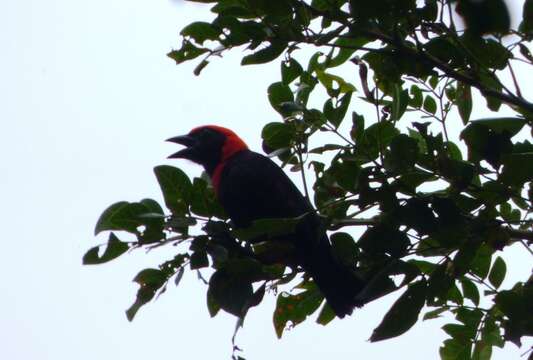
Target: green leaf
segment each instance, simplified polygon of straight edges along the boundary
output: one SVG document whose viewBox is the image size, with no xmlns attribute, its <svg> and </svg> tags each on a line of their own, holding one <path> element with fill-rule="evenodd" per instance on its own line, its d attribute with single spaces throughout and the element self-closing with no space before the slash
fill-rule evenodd
<svg viewBox="0 0 533 360">
<path fill-rule="evenodd" d="M 209 193 L 207 189 L 207 183 L 204 179 L 198 178 L 193 179 L 191 194 L 191 210 L 192 212 L 201 216 L 208 216 L 212 214 L 212 212 L 210 208 L 210 204 L 212 200 Z"/>
<path fill-rule="evenodd" d="M 471 300 L 475 306 L 478 306 L 480 301 L 480 296 L 478 288 L 475 283 L 474 283 L 470 280 L 466 278 L 463 278 L 460 280 L 464 297 Z"/>
<path fill-rule="evenodd" d="M 456 284 L 452 284 L 445 297 L 445 301 L 448 302 L 454 302 L 454 303 L 459 305 L 463 305 L 464 301 L 464 299 L 459 289 Z"/>
<path fill-rule="evenodd" d="M 396 121 L 400 119 L 403 115 L 406 109 L 409 102 L 409 93 L 407 89 L 403 90 L 400 85 L 395 85 L 394 89 L 394 93 L 392 105 L 391 118 L 392 121 Z"/>
<path fill-rule="evenodd" d="M 437 265 L 428 261 L 412 259 L 408 261 L 409 263 L 414 265 L 423 273 L 427 275 L 431 274 L 435 269 Z"/>
<path fill-rule="evenodd" d="M 524 118 L 508 117 L 499 117 L 497 118 L 491 118 L 477 119 L 472 121 L 473 124 L 478 124 L 483 125 L 487 127 L 496 133 L 499 134 L 507 133 L 511 137 L 517 134 L 523 127 L 527 122 Z"/>
<path fill-rule="evenodd" d="M 443 346 L 439 350 L 441 360 L 471 360 L 470 356 L 471 348 L 471 343 L 465 343 L 459 340 L 455 339 L 448 339 L 444 341 Z"/>
<path fill-rule="evenodd" d="M 253 282 L 263 280 L 267 278 L 271 279 L 273 275 L 274 270 L 270 268 L 268 269 L 263 268 L 263 265 L 257 260 L 250 258 L 232 258 L 227 261 L 224 265 L 223 269 L 230 277 L 242 279 L 244 281 L 249 282 Z M 279 272 L 276 274 L 279 275 Z"/>
<path fill-rule="evenodd" d="M 500 178 L 504 183 L 517 186 L 522 186 L 526 182 L 533 181 L 533 151 L 528 153 L 521 153 L 511 154 L 506 157 L 503 162 L 504 166 L 502 174 Z"/>
<path fill-rule="evenodd" d="M 323 154 L 324 152 L 331 151 L 338 151 L 345 148 L 344 147 L 344 146 L 336 144 L 324 144 L 326 145 L 315 148 L 309 150 L 309 153 L 318 154 Z"/>
<path fill-rule="evenodd" d="M 166 217 L 160 205 L 155 200 L 151 199 L 143 199 L 139 202 L 143 205 L 148 209 L 149 213 L 139 215 L 140 219 L 146 227 L 139 237 L 140 242 L 144 244 L 153 243 L 165 238 L 164 230 Z"/>
<path fill-rule="evenodd" d="M 241 240 L 247 241 L 255 239 L 265 236 L 268 238 L 274 238 L 278 236 L 294 232 L 296 225 L 302 220 L 302 217 L 295 218 L 276 218 L 255 220 L 250 227 L 233 230 L 234 235 Z"/>
<path fill-rule="evenodd" d="M 501 330 L 500 326 L 496 324 L 496 318 L 489 313 L 485 317 L 484 322 L 481 333 L 481 339 L 486 343 L 492 346 L 497 346 L 503 348 L 505 342 L 501 334 Z"/>
<path fill-rule="evenodd" d="M 355 112 L 352 112 L 352 128 L 350 132 L 350 135 L 353 141 L 354 140 L 357 144 L 362 138 L 364 133 L 365 127 L 365 123 L 364 116 L 361 115 Z"/>
<path fill-rule="evenodd" d="M 262 131 L 261 135 L 265 143 L 271 150 L 275 150 L 285 148 L 289 148 L 293 141 L 295 135 L 295 131 L 294 127 L 289 124 L 285 123 L 276 122 L 272 122 L 265 125 Z"/>
<path fill-rule="evenodd" d="M 393 184 L 399 186 L 398 190 L 403 192 L 410 193 L 415 193 L 417 187 L 427 182 L 438 180 L 435 174 L 418 169 L 411 169 L 402 174 Z M 419 224 L 421 222 L 416 222 Z"/>
<path fill-rule="evenodd" d="M 419 148 L 419 152 L 422 154 L 426 154 L 428 151 L 427 144 L 425 139 L 419 132 L 412 129 L 408 129 L 408 133 L 410 137 L 416 140 Z"/>
<path fill-rule="evenodd" d="M 166 206 L 171 210 L 173 214 L 180 215 L 184 215 L 188 210 L 188 206 L 190 202 L 192 186 L 191 182 L 187 175 L 181 170 L 175 167 L 164 165 L 154 167 L 154 172 L 162 191 Z"/>
<path fill-rule="evenodd" d="M 457 92 L 456 101 L 458 108 L 459 113 L 461 117 L 463 124 L 466 125 L 469 121 L 473 106 L 472 101 L 472 97 L 471 90 L 470 86 L 460 82 L 457 87 Z"/>
<path fill-rule="evenodd" d="M 445 307 L 441 307 L 434 310 L 428 312 L 423 316 L 423 320 L 427 320 L 432 319 L 439 318 L 442 313 L 449 310 L 449 308 Z"/>
<path fill-rule="evenodd" d="M 191 270 L 194 270 L 202 268 L 209 266 L 209 262 L 206 251 L 196 251 L 191 255 L 190 260 L 190 266 Z"/>
<path fill-rule="evenodd" d="M 495 288 L 499 288 L 505 277 L 506 273 L 506 264 L 504 260 L 499 256 L 495 259 L 495 260 L 493 264 L 488 277 L 489 281 Z"/>
<path fill-rule="evenodd" d="M 292 8 L 290 5 L 289 1 L 283 0 L 276 1 L 262 0 L 247 0 L 248 7 L 254 10 L 254 12 L 270 16 L 271 21 L 284 22 L 292 13 Z"/>
<path fill-rule="evenodd" d="M 498 167 L 507 154 L 512 153 L 512 146 L 510 131 L 499 132 L 490 128 L 486 123 L 481 123 L 477 121 L 472 121 L 470 125 L 463 130 L 460 137 L 464 140 L 468 147 L 468 159 L 474 163 L 483 159 L 487 160 L 493 167 Z"/>
<path fill-rule="evenodd" d="M 308 72 L 305 71 L 301 74 L 298 88 L 296 92 L 296 101 L 300 104 L 304 106 L 307 104 L 310 95 L 313 90 L 318 82 L 318 80 Z"/>
<path fill-rule="evenodd" d="M 424 20 L 429 21 L 433 21 L 437 18 L 438 14 L 438 8 L 437 1 L 435 0 L 425 0 L 424 2 L 424 6 L 421 10 L 422 15 Z"/>
<path fill-rule="evenodd" d="M 520 53 L 528 60 L 531 62 L 533 62 L 533 56 L 531 53 L 531 52 L 527 46 L 521 43 L 518 44 Z"/>
<path fill-rule="evenodd" d="M 241 65 L 245 65 L 260 64 L 271 62 L 283 53 L 287 46 L 287 42 L 277 41 L 273 41 L 266 47 L 257 51 L 254 53 L 243 57 L 241 61 Z"/>
<path fill-rule="evenodd" d="M 504 314 L 507 319 L 503 324 L 506 341 L 511 341 L 518 346 L 521 346 L 521 338 L 524 336 L 530 336 L 533 332 L 533 319 L 531 315 L 531 304 L 533 304 L 533 285 L 530 280 L 525 283 L 518 282 L 512 289 L 498 292 L 495 298 L 495 303 L 498 309 Z"/>
<path fill-rule="evenodd" d="M 206 300 L 209 313 L 211 317 L 213 317 L 217 315 L 221 308 L 220 306 L 215 300 L 208 290 Z"/>
<path fill-rule="evenodd" d="M 212 275 L 209 282 L 208 295 L 208 299 L 212 298 L 212 301 L 219 305 L 225 311 L 238 317 L 242 317 L 247 310 L 246 305 L 250 302 L 253 297 L 253 288 L 250 282 L 237 276 L 233 276 L 224 269 L 220 269 Z"/>
<path fill-rule="evenodd" d="M 446 263 L 441 264 L 432 272 L 428 281 L 428 292 L 427 296 L 428 300 L 428 304 L 434 305 L 435 304 L 443 305 L 446 301 L 446 297 L 449 291 L 454 285 L 454 279 L 448 271 L 449 263 L 445 262 Z"/>
<path fill-rule="evenodd" d="M 437 87 L 437 86 L 439 82 L 439 77 L 435 75 L 431 76 L 430 76 L 429 80 L 429 84 L 433 90 L 434 89 Z"/>
<path fill-rule="evenodd" d="M 353 92 L 357 89 L 350 83 L 346 82 L 342 77 L 319 70 L 316 71 L 319 82 L 325 87 L 327 92 L 330 97 L 336 97 L 340 94 Z"/>
<path fill-rule="evenodd" d="M 291 58 L 287 61 L 281 62 L 281 66 L 282 82 L 287 85 L 288 85 L 293 81 L 300 76 L 303 71 L 302 66 L 293 58 Z"/>
<path fill-rule="evenodd" d="M 483 317 L 484 317 L 484 312 L 477 308 L 472 309 L 464 307 L 459 307 L 456 311 L 456 319 L 462 323 L 469 328 L 468 330 L 470 338 L 474 338 L 476 334 L 476 330 L 477 330 Z"/>
<path fill-rule="evenodd" d="M 384 121 L 373 124 L 364 130 L 364 135 L 356 148 L 357 153 L 361 155 L 361 157 L 373 159 L 377 157 L 380 150 L 384 150 L 389 145 L 393 138 L 399 134 L 398 130 L 392 123 Z"/>
<path fill-rule="evenodd" d="M 473 273 L 480 277 L 480 278 L 485 279 L 488 275 L 491 263 L 492 253 L 493 255 L 494 250 L 487 245 L 483 243 L 478 250 L 474 259 L 471 264 L 472 266 L 471 268 Z"/>
<path fill-rule="evenodd" d="M 464 55 L 460 49 L 457 45 L 455 41 L 453 41 L 447 36 L 442 36 L 433 38 L 425 44 L 424 43 L 424 48 L 429 54 L 438 59 L 442 62 L 454 67 L 463 65 L 464 61 Z"/>
<path fill-rule="evenodd" d="M 453 259 L 453 276 L 458 277 L 463 275 L 470 270 L 472 263 L 475 258 L 477 254 L 479 244 L 471 244 L 469 243 L 460 247 Z"/>
<path fill-rule="evenodd" d="M 122 230 L 137 234 L 138 232 L 137 228 L 147 222 L 141 218 L 141 216 L 152 212 L 143 203 L 137 203 L 119 202 L 112 205 L 105 210 L 100 217 L 95 227 L 95 235 L 96 235 L 103 231 L 110 230 Z"/>
<path fill-rule="evenodd" d="M 107 246 L 103 254 L 99 257 L 99 246 L 91 248 L 83 257 L 82 263 L 85 265 L 102 264 L 118 257 L 124 253 L 129 249 L 129 245 L 126 243 L 121 241 L 116 237 L 114 233 L 110 233 L 108 241 Z"/>
<path fill-rule="evenodd" d="M 127 317 L 129 321 L 132 321 L 139 309 L 151 300 L 152 300 L 156 293 L 166 282 L 169 275 L 163 271 L 158 269 L 149 268 L 143 270 L 137 274 L 133 281 L 139 284 L 140 287 L 137 293 L 136 300 L 126 312 Z"/>
<path fill-rule="evenodd" d="M 350 36 L 348 37 L 340 37 L 335 40 L 335 44 L 338 49 L 335 55 L 326 61 L 326 66 L 329 68 L 335 67 L 341 65 L 347 61 L 356 50 L 364 45 L 369 42 L 369 39 L 364 37 L 358 36 L 356 37 Z"/>
<path fill-rule="evenodd" d="M 266 283 L 263 283 L 254 293 L 248 304 L 247 303 L 248 308 L 250 308 L 259 305 L 263 299 L 265 294 L 266 288 Z"/>
<path fill-rule="evenodd" d="M 502 92 L 502 85 L 500 81 L 496 77 L 496 76 L 491 73 L 487 72 L 479 72 L 478 74 L 480 83 L 488 88 L 498 92 Z M 491 96 L 487 95 L 485 98 L 488 108 L 492 111 L 498 111 L 501 105 L 501 100 Z"/>
<path fill-rule="evenodd" d="M 374 254 L 389 254 L 395 257 L 403 255 L 410 244 L 409 239 L 405 233 L 395 228 L 385 225 L 379 225 L 368 229 L 365 232 L 360 238 L 358 242 L 359 247 L 367 252 Z"/>
<path fill-rule="evenodd" d="M 356 192 L 357 188 L 358 176 L 360 172 L 360 167 L 357 162 L 350 158 L 342 158 L 342 162 L 338 161 L 334 161 L 332 165 L 327 172 L 331 175 L 333 180 L 337 182 L 339 186 L 347 191 Z"/>
<path fill-rule="evenodd" d="M 454 143 L 450 141 L 448 141 L 443 144 L 445 145 L 448 152 L 448 154 L 452 160 L 462 161 L 463 160 L 461 151 L 459 147 Z"/>
<path fill-rule="evenodd" d="M 408 286 L 408 288 L 392 306 L 386 314 L 379 326 L 374 330 L 370 340 L 372 342 L 383 340 L 398 336 L 404 333 L 414 325 L 418 319 L 419 313 L 424 305 L 427 289 L 427 284 L 425 280 L 420 280 Z"/>
<path fill-rule="evenodd" d="M 102 213 L 96 224 L 95 229 L 95 236 L 102 231 L 109 230 L 112 225 L 112 220 L 120 210 L 129 204 L 129 203 L 125 201 L 121 201 L 111 205 Z"/>
<path fill-rule="evenodd" d="M 471 162 L 450 159 L 448 158 L 441 158 L 438 163 L 440 171 L 443 177 L 444 177 L 451 182 L 453 186 L 459 189 L 463 189 L 470 185 L 474 177 L 475 169 Z"/>
<path fill-rule="evenodd" d="M 291 114 L 283 110 L 281 106 L 284 103 L 290 102 L 294 102 L 294 96 L 289 86 L 281 82 L 277 82 L 270 85 L 268 89 L 268 96 L 271 106 L 280 114 L 285 117 Z"/>
<path fill-rule="evenodd" d="M 278 295 L 275 312 L 273 318 L 274 327 L 278 338 L 281 338 L 286 325 L 289 321 L 294 326 L 302 322 L 310 315 L 316 311 L 322 302 L 324 298 L 323 296 L 316 286 L 312 286 L 309 290 L 303 292 L 295 295 L 292 295 L 286 292 L 283 292 Z"/>
<path fill-rule="evenodd" d="M 209 188 L 208 187 L 207 181 L 201 178 L 194 178 L 193 181 L 191 193 L 191 211 L 195 214 L 207 217 L 215 216 L 221 219 L 227 218 L 217 199 L 213 189 Z M 184 225 L 195 225 L 187 223 Z M 188 223 L 190 218 L 186 218 Z"/>
<path fill-rule="evenodd" d="M 166 273 L 159 269 L 149 268 L 143 270 L 137 274 L 133 280 L 135 282 L 142 286 L 150 286 L 159 287 L 165 282 L 168 277 Z"/>
<path fill-rule="evenodd" d="M 421 89 L 417 86 L 416 85 L 412 85 L 410 89 L 410 93 L 412 96 L 409 100 L 409 105 L 415 108 L 420 108 L 422 105 L 423 101 L 423 97 Z"/>
<path fill-rule="evenodd" d="M 317 323 L 322 325 L 326 325 L 332 321 L 336 316 L 335 312 L 333 310 L 330 305 L 326 302 L 324 302 L 324 304 L 322 308 L 316 321 Z"/>
<path fill-rule="evenodd" d="M 329 122 L 334 125 L 335 129 L 339 127 L 345 116 L 352 97 L 352 91 L 347 92 L 339 99 L 337 104 L 333 105 L 332 99 L 329 99 L 324 105 L 323 113 Z"/>
<path fill-rule="evenodd" d="M 343 232 L 336 232 L 330 236 L 330 241 L 332 245 L 332 249 L 333 255 L 337 258 L 340 263 L 350 267 L 354 266 L 355 262 L 358 252 L 358 248 L 352 236 L 347 233 Z"/>
<path fill-rule="evenodd" d="M 235 17 L 244 18 L 252 18 L 258 15 L 251 12 L 246 2 L 238 0 L 232 0 L 230 1 L 217 1 L 217 4 L 211 8 L 211 12 L 218 14 L 224 18 L 237 18 Z"/>
<path fill-rule="evenodd" d="M 493 33 L 505 34 L 509 32 L 510 26 L 510 17 L 508 8 L 504 0 L 476 1 L 478 0 L 463 0 L 457 3 L 456 12 L 461 15 L 469 32 L 478 35 Z"/>
<path fill-rule="evenodd" d="M 293 257 L 296 251 L 294 244 L 291 242 L 280 240 L 273 240 L 259 241 L 255 240 L 252 246 L 253 251 L 257 258 L 266 263 L 282 262 L 286 259 Z"/>
<path fill-rule="evenodd" d="M 457 340 L 462 343 L 469 343 L 475 334 L 475 328 L 473 329 L 467 326 L 460 324 L 447 324 L 443 326 L 442 325 L 442 329 L 455 340 Z"/>
<path fill-rule="evenodd" d="M 219 36 L 221 31 L 217 27 L 210 23 L 206 22 L 202 22 L 194 22 L 186 26 L 180 33 L 183 36 L 188 36 L 194 39 L 197 43 L 202 44 L 206 40 L 217 40 Z"/>
<path fill-rule="evenodd" d="M 385 167 L 392 170 L 392 171 L 404 173 L 415 165 L 415 163 L 418 157 L 418 145 L 416 140 L 404 134 L 400 134 L 392 139 L 390 146 L 390 152 L 386 153 L 385 163 Z"/>
<path fill-rule="evenodd" d="M 428 95 L 428 96 L 425 97 L 423 105 L 423 109 L 432 114 L 436 114 L 435 113 L 437 109 L 437 105 L 435 101 L 432 97 Z"/>
<path fill-rule="evenodd" d="M 167 56 L 174 60 L 176 64 L 180 64 L 184 62 L 195 58 L 203 54 L 209 50 L 204 48 L 199 48 L 195 46 L 190 42 L 184 41 L 183 45 L 179 50 L 175 50 L 168 53 Z"/>
<path fill-rule="evenodd" d="M 178 286 L 180 283 L 183 277 L 185 270 L 184 266 L 180 267 L 176 273 L 176 275 L 174 281 L 175 286 Z"/>
<path fill-rule="evenodd" d="M 528 36 L 528 40 L 529 40 L 533 39 L 533 0 L 526 0 L 523 5 L 522 20 L 519 26 L 519 31 L 520 31 Z"/>
<path fill-rule="evenodd" d="M 474 344 L 474 349 L 472 355 L 472 360 L 489 360 L 491 359 L 492 351 L 492 345 L 483 340 L 479 340 Z"/>
</svg>

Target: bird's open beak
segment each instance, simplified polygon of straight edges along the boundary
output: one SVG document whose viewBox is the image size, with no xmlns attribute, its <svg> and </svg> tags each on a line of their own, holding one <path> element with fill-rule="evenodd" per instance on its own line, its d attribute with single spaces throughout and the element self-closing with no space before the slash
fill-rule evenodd
<svg viewBox="0 0 533 360">
<path fill-rule="evenodd" d="M 181 135 L 183 136 L 178 136 L 167 139 L 166 141 L 186 146 L 185 148 L 167 157 L 169 158 L 180 158 L 189 159 L 191 154 L 194 150 L 194 147 L 197 143 L 196 139 L 189 135 Z"/>
</svg>

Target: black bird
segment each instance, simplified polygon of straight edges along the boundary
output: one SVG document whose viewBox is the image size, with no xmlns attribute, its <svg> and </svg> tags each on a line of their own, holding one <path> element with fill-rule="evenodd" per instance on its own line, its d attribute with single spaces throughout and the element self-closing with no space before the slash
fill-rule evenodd
<svg viewBox="0 0 533 360">
<path fill-rule="evenodd" d="M 325 231 L 321 229 L 319 220 L 310 204 L 279 166 L 267 157 L 249 150 L 245 143 L 231 130 L 216 125 L 209 125 L 193 129 L 189 134 L 171 138 L 166 140 L 186 146 L 168 158 L 181 158 L 190 160 L 203 166 L 210 177 L 219 201 L 237 228 L 245 228 L 251 226 L 254 220 L 272 218 L 294 218 L 306 214 L 296 227 L 293 233 L 281 235 L 279 240 L 288 241 L 295 250 L 295 260 L 312 278 L 337 316 L 341 318 L 352 313 L 353 308 L 362 304 L 355 298 L 367 284 L 351 270 L 337 261 L 333 255 L 331 246 Z"/>
</svg>

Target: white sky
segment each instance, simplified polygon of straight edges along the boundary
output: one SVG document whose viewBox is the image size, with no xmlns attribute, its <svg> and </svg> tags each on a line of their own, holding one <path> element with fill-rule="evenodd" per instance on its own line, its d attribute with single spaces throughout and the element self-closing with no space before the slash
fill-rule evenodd
<svg viewBox="0 0 533 360">
<path fill-rule="evenodd" d="M 3 231 L 0 252 L 0 358 L 12 360 L 177 359 L 228 359 L 231 353 L 231 340 L 235 319 L 222 313 L 210 320 L 205 303 L 205 288 L 191 275 L 185 277 L 179 288 L 171 288 L 158 300 L 142 308 L 131 324 L 125 319 L 124 310 L 133 302 L 137 287 L 131 280 L 138 271 L 172 257 L 171 248 L 152 254 L 135 253 L 101 266 L 83 267 L 80 258 L 86 250 L 105 239 L 93 237 L 93 227 L 99 215 L 111 203 L 121 200 L 137 201 L 144 197 L 161 198 L 152 168 L 162 163 L 175 148 L 162 140 L 204 123 L 216 123 L 232 127 L 255 149 L 260 150 L 260 130 L 265 123 L 279 120 L 266 99 L 266 86 L 279 79 L 278 63 L 260 67 L 240 67 L 238 54 L 212 64 L 197 78 L 192 74 L 193 64 L 176 67 L 164 54 L 178 45 L 178 31 L 189 22 L 209 16 L 207 7 L 177 4 L 168 1 L 114 0 L 72 1 L 62 0 L 21 0 L 3 2 L 0 8 L 0 43 L 3 47 L 0 59 L 0 118 L 3 136 L 0 142 L 0 194 L 3 204 L 0 215 Z M 276 339 L 271 320 L 275 300 L 272 296 L 259 307 L 251 311 L 237 341 L 247 359 L 259 360 L 276 358 L 337 359 L 438 359 L 438 347 L 446 336 L 440 328 L 445 322 L 439 319 L 417 324 L 405 336 L 371 345 L 367 340 L 395 297 L 387 297 L 355 312 L 353 316 L 325 327 L 309 322 L 285 333 L 282 340 Z M 523 279 L 532 262 L 520 248 L 514 247 L 507 252 L 518 270 L 511 270 L 510 279 Z M 494 359 L 515 359 L 521 352 L 511 344 L 503 350 L 496 350 Z M 173 162 L 192 174 L 199 174 L 200 169 L 191 165 Z"/>
</svg>

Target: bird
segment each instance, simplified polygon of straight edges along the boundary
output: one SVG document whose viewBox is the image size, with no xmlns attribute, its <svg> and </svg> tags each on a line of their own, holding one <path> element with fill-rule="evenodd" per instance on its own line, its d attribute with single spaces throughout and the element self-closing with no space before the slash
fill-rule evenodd
<svg viewBox="0 0 533 360">
<path fill-rule="evenodd" d="M 294 260 L 313 280 L 331 308 L 339 318 L 352 314 L 353 309 L 362 305 L 356 296 L 365 288 L 366 281 L 359 277 L 354 270 L 339 262 L 332 253 L 332 247 L 326 232 L 321 225 L 317 214 L 309 201 L 278 165 L 268 157 L 250 150 L 244 141 L 233 131 L 227 128 L 215 125 L 205 125 L 193 129 L 187 134 L 170 138 L 166 140 L 186 147 L 169 156 L 170 159 L 186 159 L 202 166 L 210 178 L 217 199 L 231 220 L 235 228 L 240 229 L 250 227 L 254 221 L 262 219 L 291 218 L 303 217 L 291 233 L 280 235 L 282 241 L 288 241 L 293 247 L 295 253 Z"/>
</svg>

